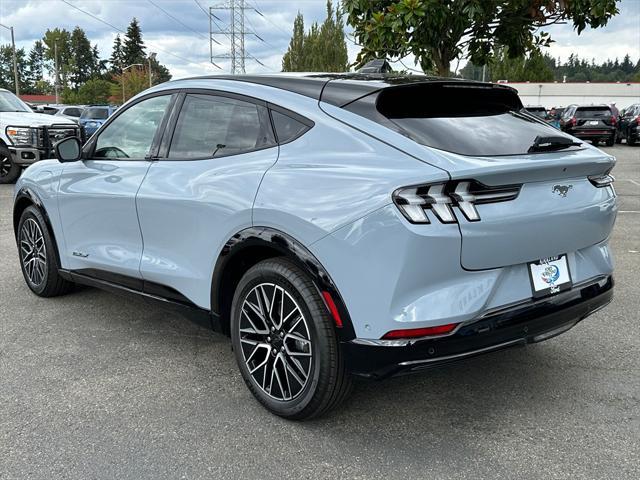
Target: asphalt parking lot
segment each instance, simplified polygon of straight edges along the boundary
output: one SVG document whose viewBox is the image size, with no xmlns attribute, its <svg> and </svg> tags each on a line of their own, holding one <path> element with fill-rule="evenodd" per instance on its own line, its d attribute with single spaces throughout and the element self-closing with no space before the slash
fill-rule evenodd
<svg viewBox="0 0 640 480">
<path fill-rule="evenodd" d="M 604 149 L 619 158 L 614 172 L 621 207 L 612 241 L 617 266 L 615 302 L 566 334 L 535 346 L 497 353 L 424 374 L 377 383 L 357 382 L 353 396 L 340 410 L 313 422 L 291 423 L 268 414 L 252 397 L 238 373 L 228 339 L 193 325 L 178 315 L 93 289 L 84 289 L 65 297 L 46 300 L 32 295 L 21 278 L 11 220 L 13 186 L 0 187 L 0 479 L 138 479 L 253 478 L 272 479 L 401 478 L 540 478 L 640 479 L 640 178 L 640 147 L 618 146 Z"/>
</svg>

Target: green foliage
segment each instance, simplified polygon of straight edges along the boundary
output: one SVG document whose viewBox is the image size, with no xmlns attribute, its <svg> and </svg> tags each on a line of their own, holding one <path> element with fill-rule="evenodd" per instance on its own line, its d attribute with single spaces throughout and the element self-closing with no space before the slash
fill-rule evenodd
<svg viewBox="0 0 640 480">
<path fill-rule="evenodd" d="M 100 74 L 100 61 L 98 54 L 97 47 L 93 48 L 84 31 L 80 27 L 76 27 L 73 31 L 70 38 L 70 43 L 71 61 L 69 67 L 70 73 L 69 77 L 72 87 L 77 90 L 79 87 L 90 79 Z"/>
<path fill-rule="evenodd" d="M 589 62 L 572 53 L 564 64 L 545 53 L 541 54 L 536 52 L 527 57 L 512 59 L 502 49 L 498 49 L 497 57 L 490 59 L 486 69 L 486 81 L 504 80 L 515 81 L 555 81 L 562 82 L 565 78 L 567 82 L 627 82 L 638 81 L 640 74 L 640 60 L 635 65 L 627 53 L 621 63 L 618 59 L 612 60 L 607 60 L 601 64 L 596 64 L 593 60 Z M 469 61 L 460 72 L 461 78 L 476 80 L 481 80 L 482 67 Z"/>
<path fill-rule="evenodd" d="M 62 99 L 63 103 L 72 104 L 104 104 L 109 103 L 109 99 L 115 84 L 106 80 L 96 78 L 86 81 L 77 91 L 67 88 L 62 93 Z"/>
<path fill-rule="evenodd" d="M 385 57 L 396 60 L 412 53 L 423 70 L 445 76 L 449 75 L 451 61 L 457 58 L 468 58 L 476 65 L 486 64 L 499 46 L 507 46 L 511 58 L 522 58 L 528 53 L 549 45 L 552 41 L 548 34 L 538 29 L 547 25 L 562 22 L 571 23 L 578 34 L 587 27 L 596 28 L 604 26 L 612 16 L 618 13 L 616 0 L 501 0 L 342 0 L 347 16 L 347 23 L 354 27 L 354 35 L 363 48 L 359 53 L 356 62 L 360 66 L 370 59 Z"/>
<path fill-rule="evenodd" d="M 118 102 L 124 103 L 126 101 L 149 87 L 149 80 L 147 70 L 143 68 L 138 68 L 134 67 L 125 71 L 124 72 L 113 77 L 116 83 L 112 83 L 110 92 L 112 96 L 116 98 Z"/>
<path fill-rule="evenodd" d="M 142 38 L 142 33 L 138 22 L 136 18 L 133 18 L 127 29 L 122 49 L 122 60 L 125 66 L 126 66 L 136 63 L 142 63 L 146 60 L 145 47 Z"/>
<path fill-rule="evenodd" d="M 4 88 L 15 92 L 15 85 L 13 65 L 13 49 L 11 44 L 0 45 L 0 88 Z M 26 78 L 26 65 L 25 52 L 24 48 L 16 49 L 16 56 L 20 89 L 21 93 L 28 91 L 28 86 L 25 80 Z"/>
<path fill-rule="evenodd" d="M 328 0 L 327 5 L 327 16 L 320 27 L 316 22 L 312 25 L 308 33 L 305 33 L 303 16 L 299 12 L 294 21 L 293 34 L 287 51 L 283 57 L 282 66 L 284 72 L 295 71 L 312 71 L 343 72 L 348 70 L 348 58 L 344 32 L 344 24 L 341 14 L 338 9 L 334 9 L 332 2 Z"/>
<path fill-rule="evenodd" d="M 124 62 L 124 58 L 123 47 L 121 39 L 119 33 L 115 38 L 110 59 L 109 60 L 110 66 L 111 64 L 110 71 L 111 73 L 115 73 L 120 72 L 123 67 L 126 66 Z"/>
</svg>

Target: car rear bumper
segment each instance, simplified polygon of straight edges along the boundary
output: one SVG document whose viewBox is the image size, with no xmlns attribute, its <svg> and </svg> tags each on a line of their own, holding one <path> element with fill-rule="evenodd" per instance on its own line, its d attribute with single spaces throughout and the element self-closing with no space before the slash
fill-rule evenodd
<svg viewBox="0 0 640 480">
<path fill-rule="evenodd" d="M 574 136 L 581 139 L 585 139 L 600 138 L 607 139 L 616 134 L 614 129 L 598 129 L 590 130 L 586 129 L 584 130 L 574 130 L 568 133 Z"/>
<path fill-rule="evenodd" d="M 396 342 L 357 339 L 343 343 L 348 369 L 354 374 L 377 379 L 413 372 L 442 365 L 478 355 L 521 345 L 543 341 L 565 332 L 582 320 L 608 304 L 613 297 L 613 276 L 604 276 L 558 295 L 538 300 L 533 300 L 498 310 L 464 324 L 450 336 L 412 341 Z"/>
</svg>

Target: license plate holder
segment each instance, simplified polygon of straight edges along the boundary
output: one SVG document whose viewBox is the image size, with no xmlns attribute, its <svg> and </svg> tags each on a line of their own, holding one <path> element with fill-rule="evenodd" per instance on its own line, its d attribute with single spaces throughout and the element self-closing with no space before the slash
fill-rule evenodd
<svg viewBox="0 0 640 480">
<path fill-rule="evenodd" d="M 598 125 L 599 123 L 599 121 L 589 121 L 589 125 Z"/>
<path fill-rule="evenodd" d="M 528 263 L 527 267 L 531 284 L 533 297 L 538 298 L 555 294 L 570 289 L 572 285 L 572 280 L 566 254 L 556 256 L 542 259 Z"/>
</svg>

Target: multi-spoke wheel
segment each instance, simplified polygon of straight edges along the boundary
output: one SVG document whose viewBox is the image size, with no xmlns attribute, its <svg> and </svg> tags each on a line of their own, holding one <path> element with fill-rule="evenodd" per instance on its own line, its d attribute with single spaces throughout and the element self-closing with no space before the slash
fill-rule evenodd
<svg viewBox="0 0 640 480">
<path fill-rule="evenodd" d="M 274 413 L 291 419 L 305 419 L 321 414 L 334 406 L 345 397 L 349 390 L 350 380 L 346 372 L 333 323 L 325 305 L 309 277 L 292 262 L 282 259 L 274 259 L 261 262 L 250 269 L 242 278 L 235 292 L 232 309 L 231 330 L 236 359 L 246 383 L 259 401 Z"/>
<path fill-rule="evenodd" d="M 0 184 L 14 183 L 20 174 L 20 166 L 13 163 L 12 159 L 11 154 L 7 147 L 1 144 L 0 145 Z"/>
<path fill-rule="evenodd" d="M 42 230 L 34 218 L 29 218 L 24 221 L 20 230 L 19 237 L 20 254 L 22 263 L 27 280 L 35 287 L 39 287 L 46 280 L 47 268 L 46 246 Z"/>
<path fill-rule="evenodd" d="M 19 223 L 17 233 L 17 240 L 22 271 L 26 282 L 30 289 L 39 296 L 48 297 L 60 295 L 67 292 L 72 284 L 61 278 L 58 272 L 59 266 L 52 238 L 41 212 L 36 208 L 32 206 L 24 210 Z"/>
</svg>

